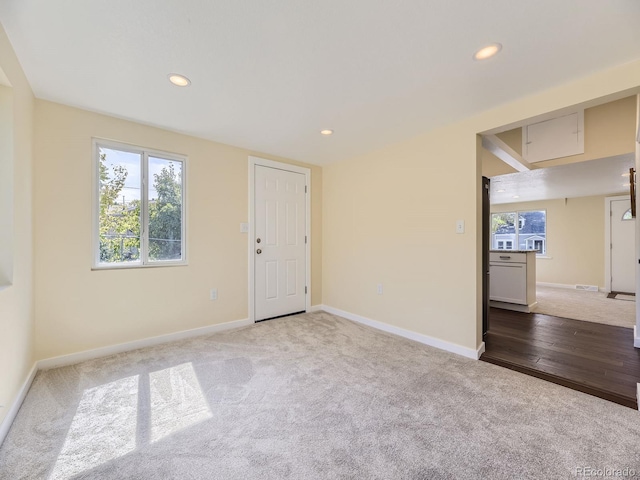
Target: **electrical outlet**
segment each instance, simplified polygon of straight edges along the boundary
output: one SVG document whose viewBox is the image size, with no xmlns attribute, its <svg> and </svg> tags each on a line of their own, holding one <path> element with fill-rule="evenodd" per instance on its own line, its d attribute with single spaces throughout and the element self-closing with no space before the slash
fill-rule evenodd
<svg viewBox="0 0 640 480">
<path fill-rule="evenodd" d="M 383 293 L 383 286 L 382 284 L 378 284 L 377 287 L 377 293 L 378 295 L 382 295 Z"/>
<path fill-rule="evenodd" d="M 213 301 L 217 300 L 218 296 L 218 292 L 216 288 L 214 288 L 210 290 L 210 300 Z"/>
</svg>

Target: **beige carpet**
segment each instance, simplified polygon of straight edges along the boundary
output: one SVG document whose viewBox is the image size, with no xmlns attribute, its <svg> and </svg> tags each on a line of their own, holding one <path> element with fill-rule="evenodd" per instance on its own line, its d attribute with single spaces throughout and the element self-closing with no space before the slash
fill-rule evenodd
<svg viewBox="0 0 640 480">
<path fill-rule="evenodd" d="M 0 478 L 9 480 L 32 479 L 204 479 L 309 480 L 324 479 L 557 479 L 575 478 L 578 468 L 631 468 L 640 473 L 640 412 L 484 362 L 471 360 L 372 329 L 326 313 L 320 312 L 272 320 L 235 330 L 144 349 L 39 373 L 0 451 Z"/>
<path fill-rule="evenodd" d="M 537 286 L 537 297 L 538 305 L 534 312 L 561 317 L 630 328 L 635 325 L 635 311 L 636 305 L 634 301 L 619 299 L 608 299 L 606 293 L 545 286 Z"/>
</svg>

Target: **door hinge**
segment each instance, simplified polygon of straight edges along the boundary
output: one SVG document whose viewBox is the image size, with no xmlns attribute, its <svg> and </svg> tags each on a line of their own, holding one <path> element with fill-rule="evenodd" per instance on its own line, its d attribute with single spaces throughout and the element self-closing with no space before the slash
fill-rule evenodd
<svg viewBox="0 0 640 480">
<path fill-rule="evenodd" d="M 305 294 L 307 294 L 307 286 L 305 286 Z"/>
<path fill-rule="evenodd" d="M 307 242 L 307 237 L 305 234 L 305 245 Z"/>
<path fill-rule="evenodd" d="M 307 185 L 305 185 L 305 193 L 307 193 Z"/>
</svg>

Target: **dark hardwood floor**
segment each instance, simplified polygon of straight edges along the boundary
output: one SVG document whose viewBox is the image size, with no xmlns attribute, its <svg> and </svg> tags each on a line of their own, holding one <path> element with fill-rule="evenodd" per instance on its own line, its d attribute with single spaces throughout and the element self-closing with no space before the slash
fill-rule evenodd
<svg viewBox="0 0 640 480">
<path fill-rule="evenodd" d="M 529 314 L 491 308 L 489 330 L 485 338 L 486 350 L 481 360 L 537 377 L 623 405 L 637 409 L 637 384 L 640 380 L 640 349 L 633 348 L 633 329 L 537 314 Z"/>
</svg>

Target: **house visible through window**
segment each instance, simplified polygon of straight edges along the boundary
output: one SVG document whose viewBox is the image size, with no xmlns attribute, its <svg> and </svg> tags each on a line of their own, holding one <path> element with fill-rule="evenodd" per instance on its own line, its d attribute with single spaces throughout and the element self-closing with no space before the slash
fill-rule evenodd
<svg viewBox="0 0 640 480">
<path fill-rule="evenodd" d="M 509 250 L 513 249 L 513 242 L 509 240 L 498 240 L 497 243 L 497 249 L 505 249 Z"/>
<path fill-rule="evenodd" d="M 163 265 L 185 263 L 184 184 L 185 158 L 171 154 L 97 140 L 94 144 L 96 171 L 95 240 L 94 267 Z"/>
<path fill-rule="evenodd" d="M 546 254 L 546 210 L 536 210 L 534 211 L 525 211 L 494 213 L 491 215 L 492 223 L 491 227 L 492 243 L 492 248 L 502 250 L 536 250 L 538 254 Z"/>
</svg>

